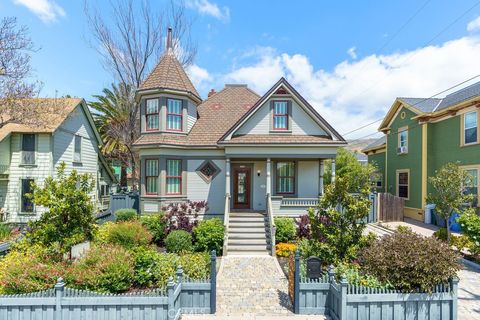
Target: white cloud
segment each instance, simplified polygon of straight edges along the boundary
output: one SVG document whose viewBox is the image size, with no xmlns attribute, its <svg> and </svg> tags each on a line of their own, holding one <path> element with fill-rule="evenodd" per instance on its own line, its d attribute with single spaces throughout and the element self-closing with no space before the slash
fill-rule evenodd
<svg viewBox="0 0 480 320">
<path fill-rule="evenodd" d="M 356 48 L 355 46 L 350 48 L 347 51 L 348 55 L 353 59 L 356 60 L 358 56 L 357 57 Z"/>
<path fill-rule="evenodd" d="M 189 0 L 186 2 L 186 6 L 197 11 L 201 14 L 211 16 L 217 19 L 224 21 L 228 21 L 230 17 L 230 12 L 229 8 L 225 5 L 222 9 L 218 5 L 207 0 Z"/>
<path fill-rule="evenodd" d="M 397 96 L 428 97 L 473 76 L 480 68 L 480 37 L 470 36 L 446 42 L 440 45 L 421 48 L 410 51 L 385 55 L 370 55 L 354 61 L 342 61 L 331 70 L 315 69 L 308 57 L 302 54 L 277 53 L 273 48 L 257 48 L 254 52 L 256 59 L 253 63 L 236 67 L 218 79 L 227 82 L 246 83 L 260 94 L 265 92 L 283 75 L 341 134 L 383 117 Z M 350 138 L 361 137 L 376 131 L 379 123 L 375 124 L 346 137 Z"/>
<path fill-rule="evenodd" d="M 26 6 L 25 7 L 40 18 L 43 22 L 48 23 L 56 21 L 60 17 L 64 17 L 66 14 L 63 8 L 58 5 L 52 0 L 14 0 L 15 4 Z"/>
<path fill-rule="evenodd" d="M 473 32 L 474 31 L 479 31 L 480 29 L 480 16 L 475 19 L 469 22 L 467 26 L 467 31 Z"/>
<path fill-rule="evenodd" d="M 191 64 L 186 70 L 189 77 L 197 89 L 204 87 L 212 81 L 212 77 L 211 76 L 206 69 L 202 68 L 195 64 Z"/>
</svg>

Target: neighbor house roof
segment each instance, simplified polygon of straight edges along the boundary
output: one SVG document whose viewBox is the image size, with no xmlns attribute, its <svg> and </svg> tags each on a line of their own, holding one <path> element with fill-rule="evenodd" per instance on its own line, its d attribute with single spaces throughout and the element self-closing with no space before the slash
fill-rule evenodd
<svg viewBox="0 0 480 320">
<path fill-rule="evenodd" d="M 279 134 L 275 135 L 263 134 L 248 134 L 246 135 L 239 135 L 233 136 L 230 140 L 224 141 L 220 141 L 221 144 L 290 144 L 288 143 L 297 144 L 302 143 L 306 144 L 333 143 L 338 143 L 338 141 L 335 141 L 328 137 L 324 136 L 302 135 L 283 135 Z"/>
<path fill-rule="evenodd" d="M 398 99 L 407 104 L 411 107 L 425 113 L 434 111 L 435 109 L 439 104 L 442 100 L 443 99 L 431 98 L 415 98 L 399 97 Z"/>
<path fill-rule="evenodd" d="M 19 103 L 24 104 L 29 104 L 28 108 L 34 108 L 39 111 L 33 111 L 31 114 L 32 119 L 24 119 L 23 123 L 17 123 L 15 122 L 7 123 L 2 127 L 0 129 L 0 141 L 1 141 L 12 133 L 52 133 L 63 123 L 68 116 L 76 107 L 82 103 L 83 99 L 77 98 L 38 98 L 36 99 L 30 99 L 20 100 Z"/>
<path fill-rule="evenodd" d="M 204 101 L 197 107 L 198 117 L 196 122 L 188 135 L 183 135 L 163 133 L 156 134 L 143 134 L 135 143 L 136 145 L 163 144 L 171 145 L 216 146 L 218 141 L 227 130 L 231 127 L 258 101 L 260 97 L 245 85 L 227 85 L 224 89 L 214 94 Z"/>
<path fill-rule="evenodd" d="M 199 94 L 187 75 L 184 69 L 175 56 L 172 50 L 168 50 L 161 58 L 157 65 L 155 67 L 140 86 L 139 91 L 153 89 L 170 89 L 182 91 L 192 94 L 201 100 Z"/>
<path fill-rule="evenodd" d="M 440 111 L 470 99 L 480 95 L 480 81 L 471 85 L 448 95 L 444 98 L 442 100 L 438 106 L 434 111 Z"/>
<path fill-rule="evenodd" d="M 363 153 L 370 151 L 379 149 L 385 146 L 386 146 L 386 137 L 384 134 L 382 137 L 376 140 L 368 145 L 363 149 L 362 150 Z"/>
</svg>

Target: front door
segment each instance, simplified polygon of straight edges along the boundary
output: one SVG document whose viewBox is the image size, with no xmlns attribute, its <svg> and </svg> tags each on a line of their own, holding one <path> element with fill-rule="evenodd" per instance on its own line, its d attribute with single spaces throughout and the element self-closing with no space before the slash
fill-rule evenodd
<svg viewBox="0 0 480 320">
<path fill-rule="evenodd" d="M 233 188 L 233 209 L 250 209 L 251 207 L 250 203 L 251 187 L 251 168 L 234 168 L 233 172 L 234 176 L 233 183 L 234 183 Z"/>
</svg>

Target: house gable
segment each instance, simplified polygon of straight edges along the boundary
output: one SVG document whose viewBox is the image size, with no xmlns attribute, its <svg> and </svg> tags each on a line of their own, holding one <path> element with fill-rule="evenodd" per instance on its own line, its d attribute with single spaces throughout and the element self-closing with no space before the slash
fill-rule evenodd
<svg viewBox="0 0 480 320">
<path fill-rule="evenodd" d="M 236 136 L 251 135 L 275 135 L 279 134 L 297 136 L 310 136 L 321 137 L 331 141 L 345 141 L 316 111 L 283 77 L 233 126 L 220 140 L 220 142 L 227 142 Z M 273 127 L 273 101 L 285 101 L 288 105 L 288 127 L 284 130 L 275 130 Z"/>
</svg>

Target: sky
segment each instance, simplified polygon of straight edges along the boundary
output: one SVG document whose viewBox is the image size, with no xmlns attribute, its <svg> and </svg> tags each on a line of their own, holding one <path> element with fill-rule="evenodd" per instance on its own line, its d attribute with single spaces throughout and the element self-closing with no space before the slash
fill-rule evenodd
<svg viewBox="0 0 480 320">
<path fill-rule="evenodd" d="M 221 90 L 226 83 L 244 83 L 262 96 L 282 75 L 347 139 L 374 137 L 381 119 L 397 97 L 429 97 L 480 74 L 480 1 L 476 0 L 328 1 L 279 0 L 265 1 L 184 0 L 188 14 L 194 21 L 191 35 L 199 47 L 196 59 L 187 72 L 204 99 L 210 89 Z M 19 24 L 28 26 L 33 41 L 39 49 L 32 57 L 35 78 L 43 83 L 42 96 L 70 95 L 82 97 L 89 101 L 114 81 L 112 75 L 102 68 L 100 56 L 91 44 L 90 31 L 83 9 L 84 0 L 0 0 L 0 17 L 17 16 Z M 152 10 L 161 10 L 166 0 L 151 0 Z M 107 11 L 109 0 L 99 0 L 94 3 Z M 480 76 L 456 88 L 480 81 Z M 370 123 L 372 124 L 352 133 L 347 133 Z"/>
</svg>

